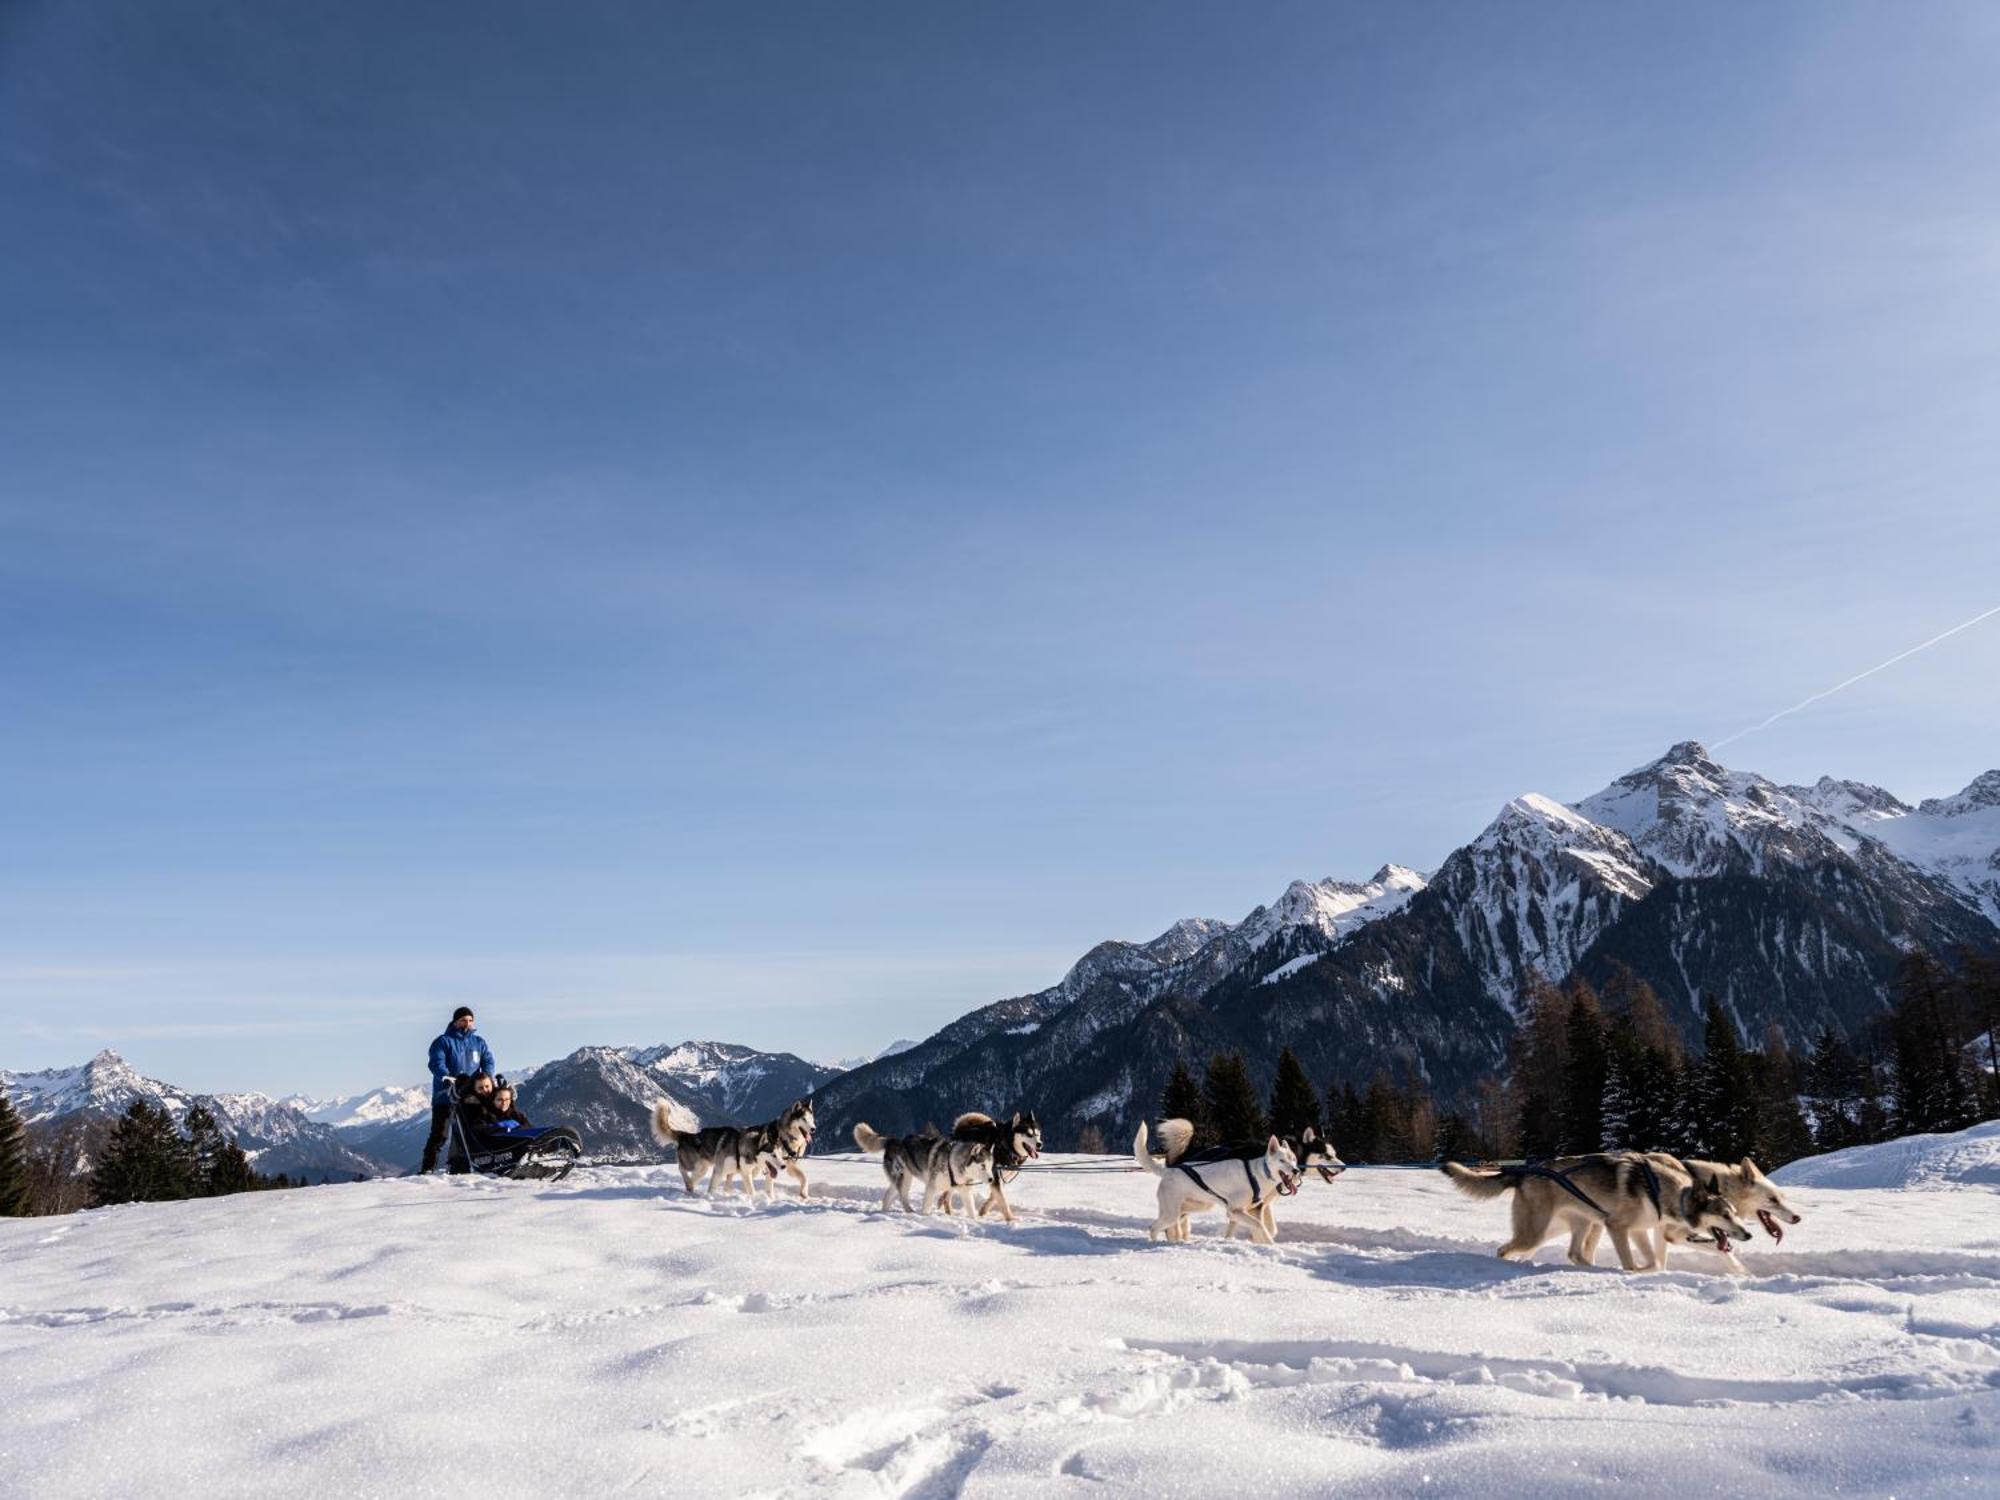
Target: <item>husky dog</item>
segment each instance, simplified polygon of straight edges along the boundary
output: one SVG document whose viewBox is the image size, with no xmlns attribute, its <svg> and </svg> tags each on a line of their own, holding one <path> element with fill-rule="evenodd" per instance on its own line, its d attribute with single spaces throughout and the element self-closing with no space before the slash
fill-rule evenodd
<svg viewBox="0 0 2000 1500">
<path fill-rule="evenodd" d="M 691 1194 L 705 1177 L 711 1198 L 719 1187 L 741 1177 L 752 1199 L 761 1180 L 771 1201 L 775 1201 L 777 1176 L 781 1170 L 796 1180 L 802 1200 L 808 1197 L 808 1181 L 798 1162 L 809 1149 L 815 1128 L 813 1109 L 807 1099 L 795 1100 L 777 1119 L 755 1126 L 722 1126 L 688 1129 L 682 1111 L 665 1099 L 655 1104 L 652 1125 L 654 1137 L 663 1145 L 673 1144 L 685 1188 Z"/>
<path fill-rule="evenodd" d="M 856 1125 L 853 1137 L 863 1151 L 884 1153 L 884 1171 L 889 1183 L 881 1204 L 886 1212 L 892 1199 L 899 1196 L 905 1210 L 911 1209 L 908 1188 L 921 1179 L 924 1186 L 922 1213 L 932 1213 L 941 1201 L 947 1214 L 955 1212 L 954 1200 L 961 1200 L 968 1216 L 974 1215 L 972 1189 L 986 1183 L 992 1187 L 975 1209 L 979 1217 L 997 1204 L 1008 1224 L 1015 1221 L 1003 1189 L 1024 1164 L 1040 1156 L 1043 1136 L 1034 1112 L 1016 1113 L 1003 1123 L 978 1112 L 968 1112 L 955 1119 L 950 1136 L 940 1136 L 933 1127 L 918 1135 L 886 1138 L 863 1122 Z"/>
<path fill-rule="evenodd" d="M 942 1200 L 946 1213 L 951 1213 L 954 1194 L 960 1198 L 969 1217 L 973 1214 L 972 1189 L 981 1183 L 991 1183 L 991 1188 L 976 1210 L 980 1218 L 997 1203 L 1007 1224 L 1016 1222 L 1004 1193 L 1004 1184 L 1018 1174 L 1022 1165 L 1040 1156 L 1043 1136 L 1033 1111 L 1024 1114 L 1016 1112 L 1004 1123 L 978 1112 L 963 1113 L 954 1121 L 950 1138 L 933 1145 L 928 1163 L 925 1204 L 927 1214 Z"/>
<path fill-rule="evenodd" d="M 1149 1228 L 1149 1239 L 1186 1240 L 1189 1213 L 1216 1207 L 1224 1209 L 1230 1229 L 1241 1226 L 1259 1243 L 1274 1243 L 1275 1236 L 1263 1213 L 1272 1197 L 1295 1193 L 1300 1179 L 1300 1163 L 1292 1148 L 1275 1135 L 1269 1137 L 1261 1152 L 1252 1147 L 1248 1155 L 1171 1159 L 1176 1142 L 1183 1153 L 1193 1127 L 1185 1120 L 1173 1119 L 1161 1122 L 1162 1139 L 1169 1145 L 1170 1160 L 1158 1162 L 1148 1150 L 1148 1126 L 1142 1121 L 1133 1141 L 1133 1157 L 1139 1167 L 1159 1179 L 1156 1222 Z"/>
<path fill-rule="evenodd" d="M 1193 1128 L 1189 1121 L 1175 1118 L 1160 1122 L 1161 1147 L 1168 1167 L 1190 1162 L 1198 1169 L 1207 1163 L 1230 1159 L 1242 1160 L 1262 1156 L 1264 1148 L 1256 1145 L 1208 1148 L 1190 1155 Z M 1282 1135 L 1278 1138 L 1292 1153 L 1302 1172 L 1315 1169 L 1328 1184 L 1346 1168 L 1330 1142 L 1319 1136 L 1315 1128 L 1308 1125 L 1299 1136 Z M 1270 1196 L 1255 1211 L 1274 1242 L 1277 1234 Z M 1185 1241 L 1190 1233 L 1185 1210 L 1172 1238 Z M 1223 1239 L 1233 1239 L 1237 1226 L 1233 1220 L 1226 1223 Z"/>
<path fill-rule="evenodd" d="M 1647 1153 L 1645 1158 L 1659 1170 L 1715 1182 L 1738 1216 L 1754 1216 L 1775 1242 L 1783 1241 L 1783 1224 L 1802 1223 L 1802 1216 L 1790 1208 L 1776 1185 L 1746 1156 L 1735 1167 L 1703 1160 L 1683 1160 L 1665 1153 Z M 1721 1254 L 1727 1270 L 1741 1274 L 1745 1269 L 1730 1243 L 1691 1233 L 1672 1219 L 1662 1219 L 1655 1230 L 1654 1263 L 1664 1268 L 1668 1243 L 1683 1244 Z M 1594 1229 L 1587 1238 L 1586 1253 L 1594 1253 L 1600 1235 Z"/>
<path fill-rule="evenodd" d="M 922 1133 L 887 1138 L 862 1121 L 854 1127 L 853 1136 L 858 1148 L 867 1153 L 882 1152 L 883 1170 L 888 1183 L 881 1202 L 881 1211 L 888 1212 L 892 1201 L 899 1198 L 905 1212 L 916 1212 L 908 1193 L 911 1184 L 927 1184 L 931 1152 L 942 1139 L 934 1125 L 928 1125 Z"/>
<path fill-rule="evenodd" d="M 1673 1221 L 1688 1238 L 1711 1238 L 1719 1248 L 1731 1240 L 1748 1240 L 1750 1232 L 1733 1213 L 1715 1178 L 1701 1179 L 1661 1167 L 1635 1153 L 1593 1155 L 1479 1171 L 1448 1161 L 1442 1169 L 1460 1190 L 1482 1200 L 1514 1192 L 1512 1236 L 1496 1253 L 1507 1259 L 1525 1259 L 1557 1232 L 1571 1235 L 1567 1256 L 1574 1264 L 1590 1266 L 1595 1232 L 1608 1231 L 1623 1270 L 1655 1269 L 1664 1262 L 1654 1256 L 1654 1236 L 1664 1221 Z M 1633 1239 L 1640 1234 L 1648 1256 L 1641 1262 Z"/>
</svg>

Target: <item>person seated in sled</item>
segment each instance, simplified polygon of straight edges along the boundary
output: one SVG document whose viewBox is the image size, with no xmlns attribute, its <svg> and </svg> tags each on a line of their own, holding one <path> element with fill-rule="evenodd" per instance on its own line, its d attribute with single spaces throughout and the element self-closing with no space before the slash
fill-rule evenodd
<svg viewBox="0 0 2000 1500">
<path fill-rule="evenodd" d="M 512 1085 L 503 1079 L 497 1080 L 490 1102 L 480 1123 L 482 1129 L 504 1133 L 528 1127 L 531 1123 L 515 1104 L 515 1092 Z"/>
</svg>

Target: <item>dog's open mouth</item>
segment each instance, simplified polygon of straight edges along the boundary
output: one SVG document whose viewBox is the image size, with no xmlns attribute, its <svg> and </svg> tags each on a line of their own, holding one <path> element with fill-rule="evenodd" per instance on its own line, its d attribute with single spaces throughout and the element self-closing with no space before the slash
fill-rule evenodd
<svg viewBox="0 0 2000 1500">
<path fill-rule="evenodd" d="M 1759 1209 L 1756 1215 L 1766 1231 L 1775 1242 L 1781 1242 L 1784 1236 L 1784 1230 L 1776 1218 L 1770 1211 Z"/>
<path fill-rule="evenodd" d="M 1298 1191 L 1300 1179 L 1297 1175 L 1288 1174 L 1281 1177 L 1279 1183 L 1279 1190 L 1281 1194 L 1287 1196 L 1294 1195 Z"/>
<path fill-rule="evenodd" d="M 1725 1254 L 1729 1253 L 1729 1237 L 1727 1232 L 1724 1228 L 1717 1226 L 1710 1231 L 1717 1251 Z"/>
<path fill-rule="evenodd" d="M 1318 1164 L 1316 1168 L 1324 1182 L 1332 1183 L 1337 1176 L 1346 1169 L 1344 1165 L 1331 1167 Z"/>
</svg>

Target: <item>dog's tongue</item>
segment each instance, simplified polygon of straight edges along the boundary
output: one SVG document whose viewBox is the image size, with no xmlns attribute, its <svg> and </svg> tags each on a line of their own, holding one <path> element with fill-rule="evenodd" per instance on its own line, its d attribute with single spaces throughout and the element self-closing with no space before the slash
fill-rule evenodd
<svg viewBox="0 0 2000 1500">
<path fill-rule="evenodd" d="M 1718 1251 L 1727 1253 L 1728 1247 L 1726 1230 L 1718 1227 L 1711 1231 Z"/>
<path fill-rule="evenodd" d="M 1771 1213 L 1765 1210 L 1758 1210 L 1758 1218 L 1769 1235 L 1773 1238 L 1774 1242 L 1781 1242 L 1784 1236 L 1783 1228 Z"/>
</svg>

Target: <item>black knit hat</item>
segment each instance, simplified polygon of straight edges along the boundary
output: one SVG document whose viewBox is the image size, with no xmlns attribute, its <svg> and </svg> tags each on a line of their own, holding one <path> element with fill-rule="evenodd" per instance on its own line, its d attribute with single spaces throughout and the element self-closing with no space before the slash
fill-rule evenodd
<svg viewBox="0 0 2000 1500">
<path fill-rule="evenodd" d="M 461 1019 L 470 1018 L 474 1013 L 470 1007 L 460 1006 L 454 1012 L 451 1018 L 454 1023 Z"/>
</svg>

